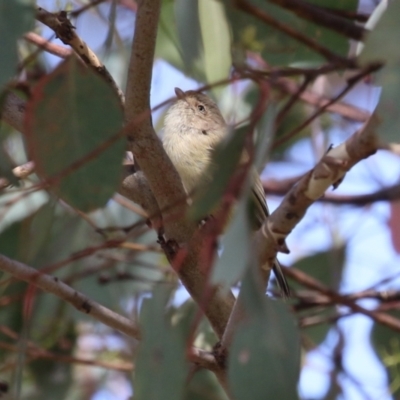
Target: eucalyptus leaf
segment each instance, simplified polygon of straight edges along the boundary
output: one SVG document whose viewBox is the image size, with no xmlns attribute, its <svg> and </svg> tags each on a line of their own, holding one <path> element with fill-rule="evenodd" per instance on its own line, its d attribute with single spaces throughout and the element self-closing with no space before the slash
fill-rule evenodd
<svg viewBox="0 0 400 400">
<path fill-rule="evenodd" d="M 170 294 L 167 286 L 159 286 L 153 292 L 152 298 L 144 300 L 141 312 L 141 326 L 143 334 L 143 339 L 140 343 L 136 360 L 135 385 L 135 400 L 174 400 L 182 398 L 188 365 L 185 359 L 186 351 L 185 328 L 187 324 L 185 320 L 173 325 L 165 313 L 166 306 L 169 300 Z"/>
<path fill-rule="evenodd" d="M 249 270 L 243 283 L 239 297 L 244 307 L 247 316 L 237 328 L 230 351 L 228 371 L 229 384 L 235 399 L 240 400 L 250 399 L 254 400 L 270 398 L 278 400 L 293 400 L 298 398 L 297 391 L 297 383 L 299 378 L 300 362 L 300 337 L 294 316 L 290 312 L 287 306 L 283 302 L 271 300 L 263 296 L 256 283 L 251 281 L 255 279 Z"/>
<path fill-rule="evenodd" d="M 231 55 L 231 44 L 230 29 L 223 4 L 219 1 L 213 0 L 199 0 L 199 14 L 203 46 L 204 46 L 204 64 L 206 79 L 209 84 L 228 78 L 230 69 L 232 64 Z M 222 88 L 214 88 L 218 92 Z"/>
<path fill-rule="evenodd" d="M 176 24 L 174 0 L 163 0 L 162 3 L 160 14 L 155 53 L 156 57 L 160 57 L 178 69 L 184 71 L 186 67 L 184 63 L 176 26 Z"/>
<path fill-rule="evenodd" d="M 390 328 L 378 323 L 374 323 L 371 333 L 371 342 L 373 346 L 373 349 L 385 368 L 386 372 L 392 391 L 394 398 L 398 398 L 400 395 L 400 338 L 397 332 Z M 397 309 L 396 311 L 390 311 L 390 315 L 396 318 L 400 319 L 400 313 Z"/>
<path fill-rule="evenodd" d="M 301 259 L 292 266 L 310 275 L 325 285 L 331 287 L 334 291 L 339 289 L 346 259 L 346 246 L 339 246 L 339 247 L 331 249 L 327 251 L 316 253 L 313 255 Z M 292 284 L 295 289 L 301 287 L 297 282 L 293 282 Z"/>
<path fill-rule="evenodd" d="M 222 255 L 217 259 L 216 264 L 213 269 L 211 280 L 213 284 L 220 285 L 223 289 L 227 290 L 241 278 L 249 262 L 250 238 L 250 227 L 248 215 L 248 203 L 247 197 L 241 200 L 235 211 L 235 215 L 232 222 L 229 227 L 222 240 Z"/>
<path fill-rule="evenodd" d="M 199 220 L 210 214 L 214 210 L 222 196 L 230 179 L 238 164 L 243 150 L 244 142 L 248 127 L 242 127 L 230 133 L 224 141 L 218 145 L 213 155 L 211 166 L 205 175 L 212 174 L 211 185 L 207 180 L 207 189 L 200 186 L 195 195 L 193 205 L 190 209 L 190 217 L 195 220 Z"/>
<path fill-rule="evenodd" d="M 325 61 L 322 56 L 306 45 L 275 28 L 270 26 L 258 18 L 235 8 L 232 2 L 228 0 L 223 0 L 233 32 L 234 51 L 242 49 L 249 50 L 261 54 L 270 65 L 300 65 L 307 66 L 318 65 Z M 346 37 L 321 26 L 300 18 L 289 11 L 264 0 L 249 0 L 252 6 L 290 28 L 316 41 L 321 45 L 342 56 L 346 56 L 349 49 L 349 42 Z M 325 7 L 355 12 L 358 4 L 358 0 L 331 0 L 327 1 L 319 0 L 312 3 Z"/>
<path fill-rule="evenodd" d="M 365 42 L 365 46 L 359 58 L 361 63 L 368 63 L 374 61 L 378 61 L 386 63 L 384 69 L 377 74 L 376 83 L 382 87 L 382 94 L 377 109 L 378 114 L 382 119 L 379 131 L 380 136 L 384 142 L 396 142 L 400 141 L 400 135 L 399 131 L 400 121 L 399 105 L 400 103 L 400 55 L 397 42 L 394 38 L 399 36 L 398 16 L 400 12 L 400 3 L 397 1 L 392 1 L 388 6 L 385 12 L 380 14 L 381 17 L 372 31 L 369 33 Z"/>
<path fill-rule="evenodd" d="M 198 7 L 199 0 L 176 0 L 174 6 L 175 16 L 177 31 L 181 49 L 182 49 L 182 57 L 184 61 L 186 70 L 191 71 L 203 61 L 203 47 L 200 27 L 199 18 Z"/>
<path fill-rule="evenodd" d="M 26 32 L 32 30 L 34 26 L 35 16 L 34 2 L 29 0 L 0 0 L 0 36 L 1 40 L 0 53 L 0 89 L 17 73 L 16 69 L 18 60 L 17 45 L 17 40 Z"/>
<path fill-rule="evenodd" d="M 260 174 L 264 169 L 270 155 L 271 147 L 274 137 L 274 127 L 276 112 L 276 103 L 271 102 L 268 107 L 268 108 L 259 121 L 257 125 L 257 134 L 255 146 L 256 151 L 255 162 L 255 167 Z"/>
<path fill-rule="evenodd" d="M 118 187 L 122 168 L 121 164 L 125 148 L 124 138 L 116 136 L 122 127 L 123 113 L 118 97 L 108 83 L 90 69 L 83 66 L 72 56 L 64 62 L 55 70 L 36 85 L 27 107 L 25 122 L 29 152 L 36 166 L 37 173 L 44 179 L 54 179 L 51 188 L 58 196 L 71 205 L 83 211 L 88 211 L 104 206 Z M 73 168 L 72 164 L 84 160 L 85 162 Z M 65 176 L 61 174 L 68 172 Z"/>
</svg>

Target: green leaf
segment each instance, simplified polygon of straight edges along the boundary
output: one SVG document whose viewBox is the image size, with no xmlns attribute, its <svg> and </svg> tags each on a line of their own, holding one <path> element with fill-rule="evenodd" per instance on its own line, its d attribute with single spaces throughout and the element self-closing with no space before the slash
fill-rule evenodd
<svg viewBox="0 0 400 400">
<path fill-rule="evenodd" d="M 50 400 L 54 399 L 54 393 L 57 393 L 57 399 L 66 399 L 69 391 L 74 382 L 73 371 L 73 363 L 61 362 L 58 360 L 47 359 L 38 357 L 38 359 L 33 359 L 27 366 L 39 390 L 29 395 L 30 400 Z M 62 338 L 50 346 L 45 346 L 45 349 L 62 357 L 73 357 L 74 345 L 77 338 L 72 324 L 69 324 Z M 54 332 L 48 331 L 48 334 L 54 334 Z"/>
<path fill-rule="evenodd" d="M 213 284 L 220 285 L 223 289 L 227 290 L 241 278 L 249 262 L 250 236 L 250 228 L 248 214 L 248 203 L 247 198 L 242 199 L 236 210 L 234 218 L 222 240 L 222 245 L 223 251 L 221 256 L 217 259 L 216 264 L 213 269 L 211 280 Z"/>
<path fill-rule="evenodd" d="M 292 266 L 310 275 L 325 285 L 335 290 L 339 289 L 342 278 L 343 269 L 345 264 L 346 250 L 346 246 L 340 246 L 324 252 L 320 252 L 308 257 L 301 259 Z M 293 288 L 297 288 L 301 287 L 297 282 L 292 282 Z"/>
<path fill-rule="evenodd" d="M 29 152 L 36 165 L 37 172 L 42 178 L 47 179 L 54 177 L 68 169 L 72 163 L 88 158 L 84 163 L 53 183 L 52 190 L 62 199 L 72 206 L 84 211 L 104 206 L 118 187 L 121 170 L 121 162 L 125 146 L 123 138 L 116 137 L 122 126 L 123 114 L 118 97 L 107 83 L 91 70 L 83 66 L 72 57 L 60 65 L 53 73 L 41 80 L 34 90 L 26 111 L 25 123 Z M 92 153 L 105 145 L 104 149 L 96 154 Z"/>
<path fill-rule="evenodd" d="M 141 314 L 141 326 L 143 334 L 143 339 L 140 344 L 136 361 L 135 386 L 135 400 L 174 400 L 182 398 L 188 365 L 185 359 L 186 339 L 185 341 L 186 321 L 181 322 L 173 326 L 170 319 L 164 314 L 166 305 L 169 299 L 169 292 L 165 285 L 155 288 L 152 299 L 145 299 L 143 303 Z"/>
<path fill-rule="evenodd" d="M 274 125 L 276 114 L 276 103 L 271 102 L 261 118 L 257 125 L 257 134 L 255 146 L 256 151 L 255 162 L 255 167 L 260 174 L 264 169 L 270 155 L 272 142 L 274 138 Z"/>
<path fill-rule="evenodd" d="M 184 400 L 229 400 L 226 394 L 216 378 L 215 374 L 210 371 L 204 369 L 202 370 L 198 370 L 190 381 L 187 388 L 185 393 Z"/>
<path fill-rule="evenodd" d="M 308 326 L 302 328 L 302 333 L 307 336 L 307 342 L 312 346 L 308 346 L 307 350 L 311 350 L 322 343 L 326 338 L 327 335 L 332 327 L 332 322 L 322 322 L 315 325 Z M 311 311 L 302 312 L 299 316 L 304 317 L 310 316 L 311 317 L 319 317 L 323 319 L 329 320 L 329 317 L 335 315 L 336 311 L 334 307 L 328 307 L 316 312 L 315 310 Z"/>
<path fill-rule="evenodd" d="M 175 67 L 184 72 L 185 67 L 178 37 L 176 20 L 175 15 L 174 0 L 163 0 L 160 14 L 155 53 L 156 57 L 160 57 Z"/>
<path fill-rule="evenodd" d="M 261 54 L 270 65 L 291 65 L 295 64 L 310 65 L 320 64 L 325 61 L 323 57 L 307 46 L 256 18 L 244 12 L 234 8 L 231 1 L 224 0 L 225 7 L 232 27 L 234 40 L 234 51 L 239 53 L 243 50 L 249 50 Z M 349 42 L 346 37 L 308 21 L 302 19 L 288 11 L 263 0 L 250 0 L 250 4 L 285 25 L 311 38 L 339 55 L 346 56 L 349 49 Z M 357 0 L 328 0 L 313 1 L 316 5 L 355 12 L 358 4 Z"/>
<path fill-rule="evenodd" d="M 223 4 L 219 1 L 213 0 L 201 0 L 199 3 L 199 16 L 204 49 L 204 64 L 207 83 L 211 84 L 220 80 L 228 78 L 230 69 L 232 64 L 231 55 L 231 45 L 230 30 Z"/>
<path fill-rule="evenodd" d="M 390 388 L 394 398 L 399 398 L 400 394 L 400 338 L 398 332 L 383 325 L 375 322 L 371 331 L 371 341 L 375 352 L 385 367 L 390 384 Z M 400 312 L 398 310 L 389 312 L 394 318 L 400 318 Z"/>
<path fill-rule="evenodd" d="M 0 51 L 0 90 L 16 73 L 16 68 L 18 60 L 17 45 L 17 40 L 26 32 L 34 28 L 35 13 L 32 0 L 0 0 L 0 36 L 1 40 Z"/>
<path fill-rule="evenodd" d="M 185 66 L 185 71 L 193 71 L 194 69 L 199 67 L 203 60 L 203 47 L 200 28 L 198 9 L 198 0 L 175 0 L 174 6 L 176 25 L 179 40 L 182 51 L 182 56 Z"/>
<path fill-rule="evenodd" d="M 4 150 L 3 140 L 7 138 L 8 134 L 10 133 L 10 129 L 3 124 L 0 124 L 0 183 L 2 178 L 6 178 L 10 184 L 14 185 L 18 185 L 19 181 L 12 172 L 13 166 L 9 157 L 8 153 Z M 1 183 L 0 185 L 0 192 L 1 190 Z M 1 104 L 0 107 L 1 110 Z"/>
<path fill-rule="evenodd" d="M 225 140 L 217 147 L 213 155 L 213 160 L 209 169 L 205 174 L 214 176 L 211 180 L 212 186 L 207 181 L 207 190 L 204 190 L 200 187 L 194 198 L 193 206 L 190 209 L 189 214 L 194 220 L 198 220 L 209 214 L 217 205 L 222 196 L 231 177 L 239 161 L 243 150 L 244 142 L 248 127 L 243 127 L 231 132 Z"/>
<path fill-rule="evenodd" d="M 398 37 L 400 32 L 398 22 L 398 16 L 400 12 L 400 1 L 394 1 L 389 4 L 387 9 L 378 22 L 373 30 L 368 35 L 366 40 L 364 49 L 361 54 L 360 59 L 360 63 L 368 63 L 372 61 L 380 61 L 386 64 L 383 70 L 377 74 L 376 83 L 378 86 L 382 86 L 382 94 L 377 109 L 378 113 L 382 119 L 379 131 L 382 139 L 387 142 L 398 142 L 400 139 L 398 128 L 400 124 L 400 115 L 399 111 L 400 97 L 400 54 L 398 50 L 398 43 L 394 38 Z"/>
<path fill-rule="evenodd" d="M 292 400 L 297 399 L 297 384 L 299 376 L 300 358 L 300 338 L 295 319 L 284 302 L 271 300 L 264 296 L 262 292 L 256 288 L 256 284 L 250 272 L 245 279 L 239 296 L 243 303 L 248 316 L 238 327 L 231 347 L 229 360 L 228 375 L 231 390 L 235 399 L 240 400 L 264 400 L 269 397 L 278 400 Z"/>
</svg>

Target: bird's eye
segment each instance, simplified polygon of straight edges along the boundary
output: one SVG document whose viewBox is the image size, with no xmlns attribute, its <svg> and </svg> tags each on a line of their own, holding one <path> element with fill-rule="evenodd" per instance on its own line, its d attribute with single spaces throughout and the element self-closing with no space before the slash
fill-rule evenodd
<svg viewBox="0 0 400 400">
<path fill-rule="evenodd" d="M 200 105 L 197 105 L 197 108 L 201 113 L 205 113 L 206 109 L 205 108 L 202 104 L 198 104 Z"/>
</svg>

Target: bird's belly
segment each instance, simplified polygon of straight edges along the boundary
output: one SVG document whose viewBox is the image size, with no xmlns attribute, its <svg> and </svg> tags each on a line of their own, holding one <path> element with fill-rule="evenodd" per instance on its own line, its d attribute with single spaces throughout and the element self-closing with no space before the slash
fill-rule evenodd
<svg viewBox="0 0 400 400">
<path fill-rule="evenodd" d="M 192 150 L 190 145 L 188 146 L 182 143 L 181 146 L 176 146 L 172 149 L 167 146 L 165 146 L 166 151 L 180 176 L 187 192 L 190 193 L 198 188 L 198 186 L 207 180 L 205 174 L 209 166 L 211 160 L 209 155 L 209 151 L 202 151 L 202 157 L 198 156 L 198 149 L 195 151 Z"/>
<path fill-rule="evenodd" d="M 177 170 L 188 193 L 189 193 L 197 189 L 200 184 L 206 180 L 205 172 L 206 172 L 210 161 L 201 161 L 197 160 L 189 154 L 183 156 L 174 164 Z"/>
</svg>

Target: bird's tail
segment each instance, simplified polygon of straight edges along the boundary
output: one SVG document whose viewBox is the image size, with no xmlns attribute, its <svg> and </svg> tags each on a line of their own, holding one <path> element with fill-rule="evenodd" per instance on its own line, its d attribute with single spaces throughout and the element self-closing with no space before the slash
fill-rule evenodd
<svg viewBox="0 0 400 400">
<path fill-rule="evenodd" d="M 273 271 L 284 298 L 288 298 L 291 297 L 291 294 L 289 286 L 287 281 L 284 275 L 280 264 L 278 260 L 275 260 L 273 268 Z"/>
</svg>

